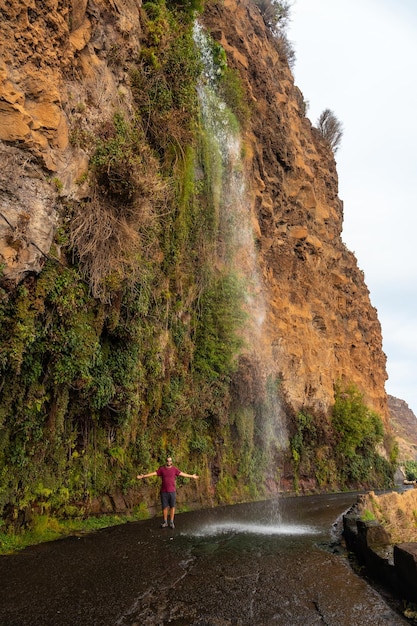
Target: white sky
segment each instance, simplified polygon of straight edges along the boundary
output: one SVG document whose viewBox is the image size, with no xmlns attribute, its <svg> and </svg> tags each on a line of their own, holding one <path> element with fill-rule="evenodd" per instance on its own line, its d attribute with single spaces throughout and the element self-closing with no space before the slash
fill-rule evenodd
<svg viewBox="0 0 417 626">
<path fill-rule="evenodd" d="M 287 35 L 297 56 L 293 70 L 295 80 L 309 106 L 307 115 L 314 125 L 323 109 L 330 108 L 343 125 L 343 137 L 336 158 L 339 181 L 339 196 L 344 203 L 344 225 L 342 237 L 348 248 L 355 253 L 359 266 L 364 272 L 372 303 L 376 307 L 381 324 L 389 378 L 386 385 L 387 392 L 405 401 L 417 416 L 417 0 L 293 0 Z"/>
</svg>

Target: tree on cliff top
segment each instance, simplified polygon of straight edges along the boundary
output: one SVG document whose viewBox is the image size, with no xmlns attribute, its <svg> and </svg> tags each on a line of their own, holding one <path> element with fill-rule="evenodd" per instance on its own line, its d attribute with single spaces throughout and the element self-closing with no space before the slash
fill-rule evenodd
<svg viewBox="0 0 417 626">
<path fill-rule="evenodd" d="M 335 154 L 341 142 L 343 134 L 343 127 L 341 123 L 330 109 L 325 109 L 321 114 L 317 121 L 317 127 L 323 137 L 328 143 Z"/>
<path fill-rule="evenodd" d="M 253 0 L 259 9 L 265 24 L 270 30 L 276 39 L 278 46 L 279 53 L 287 62 L 290 68 L 295 64 L 295 53 L 286 35 L 286 30 L 290 17 L 290 11 L 292 3 L 288 0 Z"/>
<path fill-rule="evenodd" d="M 255 0 L 255 3 L 258 7 L 266 25 L 273 30 L 284 30 L 288 24 L 290 13 L 291 3 L 287 0 Z"/>
</svg>

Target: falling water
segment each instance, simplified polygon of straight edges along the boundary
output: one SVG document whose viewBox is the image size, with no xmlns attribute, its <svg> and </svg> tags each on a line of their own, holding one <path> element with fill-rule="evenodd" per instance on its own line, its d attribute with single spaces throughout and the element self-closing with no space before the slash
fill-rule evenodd
<svg viewBox="0 0 417 626">
<path fill-rule="evenodd" d="M 217 215 L 219 246 L 217 252 L 217 261 L 231 267 L 245 284 L 245 307 L 248 314 L 248 322 L 245 335 L 245 342 L 251 355 L 252 362 L 261 364 L 265 398 L 262 411 L 263 438 L 266 446 L 273 444 L 278 449 L 283 449 L 287 443 L 287 436 L 282 412 L 275 385 L 269 383 L 276 380 L 276 368 L 271 355 L 271 347 L 268 343 L 264 330 L 266 315 L 266 303 L 256 251 L 250 194 L 245 183 L 245 168 L 239 123 L 220 95 L 218 86 L 222 68 L 214 62 L 213 44 L 200 24 L 196 22 L 194 28 L 194 40 L 200 52 L 203 66 L 203 73 L 198 89 L 203 124 L 209 145 L 211 171 L 210 176 L 211 198 Z"/>
<path fill-rule="evenodd" d="M 251 217 L 251 211 L 246 185 L 239 125 L 234 115 L 218 94 L 218 85 L 220 68 L 214 63 L 212 47 L 203 27 L 196 22 L 194 29 L 194 37 L 200 51 L 203 64 L 203 76 L 198 87 L 203 123 L 207 133 L 213 171 L 211 177 L 211 194 L 215 209 L 218 214 L 220 242 L 218 253 L 220 259 L 234 269 L 244 278 L 246 286 L 246 304 L 250 312 L 250 319 L 255 323 L 252 332 L 260 333 L 265 317 L 265 305 L 257 262 Z"/>
<path fill-rule="evenodd" d="M 191 532 L 183 533 L 188 536 L 203 537 L 212 537 L 220 535 L 237 534 L 248 534 L 268 536 L 286 536 L 309 535 L 319 534 L 320 530 L 312 525 L 304 525 L 292 523 L 286 523 L 270 524 L 251 522 L 226 522 L 222 523 L 215 523 L 203 525 Z"/>
</svg>

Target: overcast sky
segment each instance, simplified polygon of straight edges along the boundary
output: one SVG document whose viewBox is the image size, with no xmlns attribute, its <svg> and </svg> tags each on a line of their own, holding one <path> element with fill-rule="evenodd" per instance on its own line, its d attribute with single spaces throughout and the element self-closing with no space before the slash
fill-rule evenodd
<svg viewBox="0 0 417 626">
<path fill-rule="evenodd" d="M 343 125 L 343 139 L 336 158 L 339 181 L 339 196 L 344 203 L 344 225 L 342 237 L 347 247 L 355 253 L 359 266 L 364 272 L 372 303 L 376 307 L 381 324 L 389 378 L 386 385 L 387 392 L 406 401 L 417 416 L 417 0 L 293 0 L 290 23 L 287 34 L 297 57 L 293 71 L 295 80 L 309 106 L 307 115 L 314 125 L 323 109 L 330 108 Z"/>
</svg>

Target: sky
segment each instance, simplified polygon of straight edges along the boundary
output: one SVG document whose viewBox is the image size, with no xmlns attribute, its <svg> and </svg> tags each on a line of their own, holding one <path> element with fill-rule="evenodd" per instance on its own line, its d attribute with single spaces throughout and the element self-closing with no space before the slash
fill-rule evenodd
<svg viewBox="0 0 417 626">
<path fill-rule="evenodd" d="M 372 304 L 377 310 L 382 329 L 384 351 L 387 356 L 387 393 L 405 401 L 417 416 L 417 0 L 292 0 L 291 17 L 286 33 L 295 53 L 294 78 L 308 105 L 307 115 L 314 125 L 324 109 L 331 109 L 343 127 L 342 142 L 335 156 L 339 180 L 339 196 L 344 204 L 344 221 L 342 238 L 348 248 L 355 253 L 359 267 L 364 273 Z"/>
</svg>

